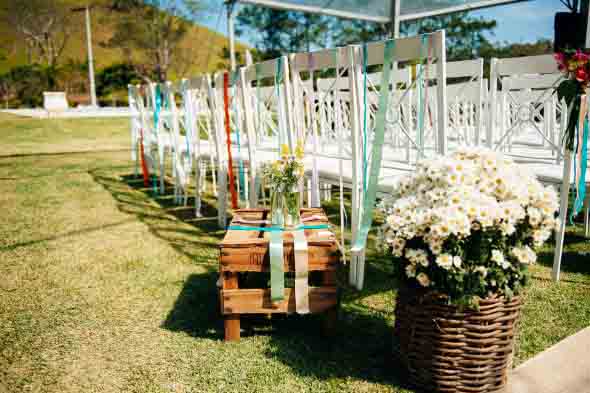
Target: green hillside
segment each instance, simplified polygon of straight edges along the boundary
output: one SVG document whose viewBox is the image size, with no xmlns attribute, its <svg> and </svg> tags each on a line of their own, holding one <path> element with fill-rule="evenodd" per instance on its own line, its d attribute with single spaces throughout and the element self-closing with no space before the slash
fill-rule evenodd
<svg viewBox="0 0 590 393">
<path fill-rule="evenodd" d="M 184 40 L 183 47 L 187 50 L 186 55 L 193 59 L 187 73 L 192 75 L 215 70 L 223 60 L 220 56 L 222 48 L 228 45 L 226 36 L 199 25 L 194 25 Z M 125 58 L 121 50 L 104 47 L 104 43 L 108 41 L 111 37 L 118 19 L 122 17 L 120 13 L 97 7 L 92 12 L 91 17 L 95 66 L 97 70 L 113 64 L 122 62 Z M 6 57 L 5 59 L 0 58 L 0 74 L 17 65 L 26 64 L 26 56 L 23 43 L 18 42 L 15 32 L 5 23 L 1 23 L 0 28 L 0 46 Z M 58 63 L 63 64 L 70 59 L 78 61 L 86 61 L 86 36 L 83 13 L 72 13 L 72 19 L 75 25 L 80 27 L 72 34 Z M 87 2 L 79 0 L 71 0 L 72 6 L 80 6 Z M 0 0 L 0 11 L 6 8 L 6 0 Z M 242 51 L 247 47 L 237 44 L 238 51 Z"/>
</svg>

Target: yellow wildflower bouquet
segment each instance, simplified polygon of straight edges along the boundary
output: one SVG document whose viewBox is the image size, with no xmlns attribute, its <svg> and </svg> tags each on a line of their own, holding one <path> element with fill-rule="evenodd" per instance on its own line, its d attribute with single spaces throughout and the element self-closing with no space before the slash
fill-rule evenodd
<svg viewBox="0 0 590 393">
<path fill-rule="evenodd" d="M 303 144 L 298 142 L 294 152 L 291 151 L 288 145 L 284 144 L 281 148 L 281 158 L 273 162 L 264 169 L 263 173 L 271 187 L 276 190 L 285 191 L 291 190 L 297 186 L 299 182 L 304 176 L 305 171 L 303 162 L 304 152 Z"/>
</svg>

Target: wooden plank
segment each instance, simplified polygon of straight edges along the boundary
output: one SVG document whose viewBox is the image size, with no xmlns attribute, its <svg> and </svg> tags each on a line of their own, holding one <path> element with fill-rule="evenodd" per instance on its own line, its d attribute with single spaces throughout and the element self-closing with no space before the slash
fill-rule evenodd
<svg viewBox="0 0 590 393">
<path fill-rule="evenodd" d="M 225 315 L 224 319 L 225 341 L 238 341 L 240 338 L 240 317 L 238 313 L 230 313 Z M 223 290 L 220 291 L 220 297 L 223 305 L 223 294 L 222 296 L 224 290 L 237 290 L 238 286 L 238 277 L 237 273 L 224 273 L 222 276 L 223 283 L 222 284 Z"/>
<path fill-rule="evenodd" d="M 258 239 L 262 238 L 262 232 L 254 230 L 250 231 L 228 230 L 221 244 L 228 243 L 240 243 Z M 261 220 L 266 219 L 268 212 L 261 209 L 241 209 L 234 212 L 234 217 L 239 216 L 245 219 L 250 220 Z M 234 225 L 233 219 L 231 224 Z"/>
<path fill-rule="evenodd" d="M 285 300 L 276 304 L 271 303 L 269 289 L 225 289 L 221 291 L 221 313 L 225 315 L 232 314 L 256 314 L 279 313 L 294 313 L 296 309 L 294 289 L 290 288 L 285 288 Z M 337 287 L 309 287 L 309 304 L 311 313 L 319 313 L 334 308 L 337 304 Z"/>
<path fill-rule="evenodd" d="M 255 248 L 238 248 L 229 250 L 225 249 L 222 250 L 219 257 L 221 271 L 264 272 L 269 271 L 269 254 L 267 248 L 257 247 Z M 340 255 L 337 247 L 335 244 L 330 247 L 315 247 L 311 246 L 308 248 L 309 256 L 308 261 L 310 271 L 336 270 L 340 263 Z M 284 267 L 285 271 L 294 271 L 294 256 L 293 247 L 289 246 L 284 248 L 285 256 Z"/>
<path fill-rule="evenodd" d="M 248 247 L 255 246 L 268 247 L 269 233 L 255 230 L 250 231 L 246 230 L 228 230 L 224 238 L 220 243 L 220 248 L 233 247 Z M 308 245 L 328 245 L 336 241 L 335 236 L 324 236 L 329 230 L 314 230 L 305 230 L 308 241 Z M 247 220 L 260 220 L 267 219 L 269 211 L 268 209 L 239 209 L 234 212 L 234 217 L 238 216 Z M 321 208 L 306 208 L 301 210 L 301 214 L 302 218 L 307 218 L 313 216 L 318 216 L 317 220 L 305 222 L 306 225 L 314 225 L 325 224 L 329 222 L 327 217 Z M 292 234 L 285 232 L 285 245 L 289 244 L 293 242 Z M 232 220 L 232 225 L 251 226 L 256 226 L 256 225 L 237 223 Z M 266 226 L 261 223 L 261 227 Z"/>
</svg>

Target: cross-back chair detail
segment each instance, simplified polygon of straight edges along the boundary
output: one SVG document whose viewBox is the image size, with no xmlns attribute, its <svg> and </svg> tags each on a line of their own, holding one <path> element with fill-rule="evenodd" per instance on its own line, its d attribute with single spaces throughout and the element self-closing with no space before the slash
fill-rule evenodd
<svg viewBox="0 0 590 393">
<path fill-rule="evenodd" d="M 554 89 L 562 79 L 555 61 L 551 55 L 542 55 L 516 58 L 500 59 L 491 58 L 490 101 L 490 109 L 486 140 L 487 146 L 495 150 L 513 152 L 515 145 L 530 146 L 535 145 L 549 151 L 558 163 L 563 157 L 558 137 L 561 124 L 556 122 L 558 110 L 563 121 L 567 116 L 567 110 L 563 110 L 562 103 L 558 103 L 553 96 Z M 525 153 L 520 155 L 538 156 L 538 153 Z M 540 142 L 534 140 L 535 135 Z"/>
<path fill-rule="evenodd" d="M 264 163 L 278 158 L 281 144 L 287 144 L 293 152 L 296 142 L 293 134 L 290 83 L 287 58 L 284 56 L 279 58 L 243 67 L 239 71 L 239 88 L 247 141 L 247 155 L 249 166 L 249 206 L 254 207 L 258 206 L 259 192 L 264 192 L 260 171 L 260 166 Z"/>
</svg>

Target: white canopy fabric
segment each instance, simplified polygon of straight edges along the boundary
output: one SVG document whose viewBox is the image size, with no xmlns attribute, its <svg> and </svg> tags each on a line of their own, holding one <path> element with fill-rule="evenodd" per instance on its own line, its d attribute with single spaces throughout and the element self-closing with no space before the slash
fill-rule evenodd
<svg viewBox="0 0 590 393">
<path fill-rule="evenodd" d="M 390 22 L 393 18 L 399 21 L 416 19 L 449 13 L 477 9 L 527 0 L 239 0 L 240 2 L 280 9 L 293 10 L 337 16 L 346 18 L 372 21 L 385 23 Z"/>
</svg>

